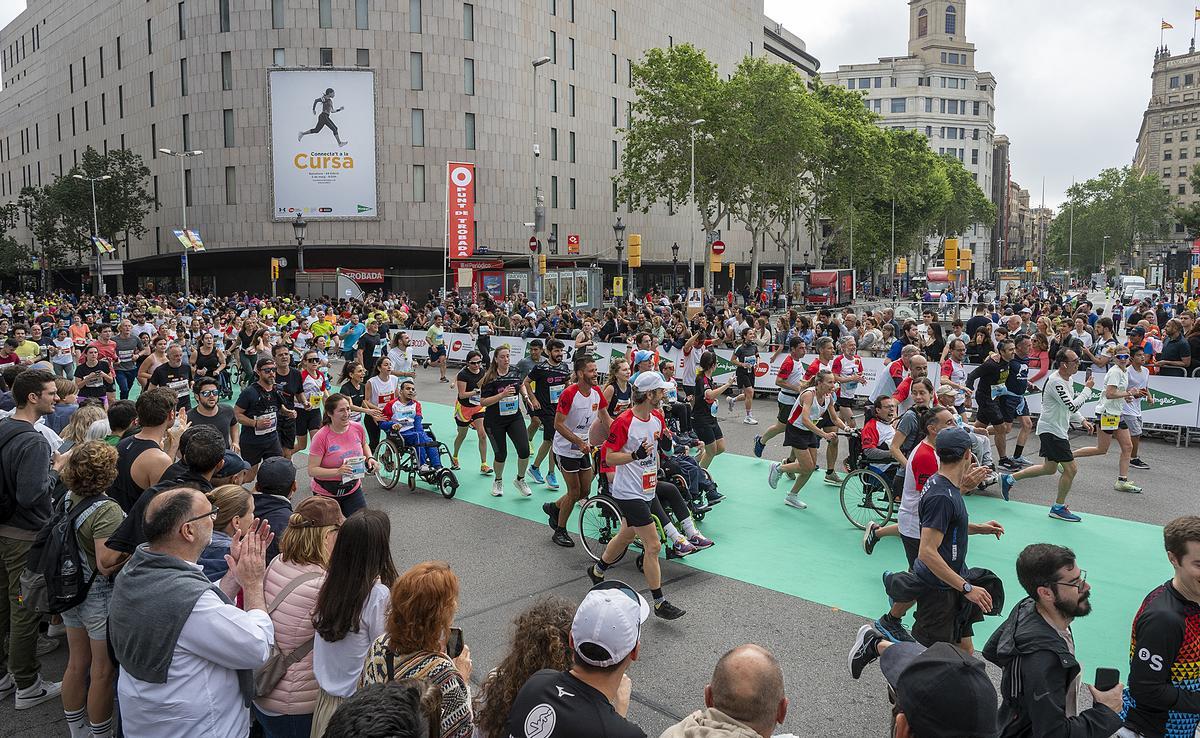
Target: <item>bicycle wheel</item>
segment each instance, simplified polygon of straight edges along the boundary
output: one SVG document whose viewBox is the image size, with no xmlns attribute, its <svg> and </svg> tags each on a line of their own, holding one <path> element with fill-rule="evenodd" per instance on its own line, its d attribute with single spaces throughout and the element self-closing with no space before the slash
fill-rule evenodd
<svg viewBox="0 0 1200 738">
<path fill-rule="evenodd" d="M 840 500 L 842 509 L 846 517 L 856 528 L 864 530 L 869 522 L 873 521 L 885 526 L 892 518 L 894 503 L 889 485 L 883 476 L 868 467 L 851 471 L 844 479 L 840 488 Z"/>
<path fill-rule="evenodd" d="M 395 487 L 400 477 L 401 471 L 401 455 L 395 443 L 390 440 L 384 440 L 377 448 L 375 454 L 377 462 L 377 468 L 375 475 L 377 482 L 385 489 L 391 489 Z"/>
<path fill-rule="evenodd" d="M 596 495 L 585 501 L 579 511 L 579 532 L 581 541 L 589 556 L 595 561 L 599 561 L 607 545 L 618 533 L 621 527 L 620 514 L 614 503 L 604 495 Z M 613 565 L 625 555 L 623 550 L 617 560 L 609 563 Z"/>
</svg>

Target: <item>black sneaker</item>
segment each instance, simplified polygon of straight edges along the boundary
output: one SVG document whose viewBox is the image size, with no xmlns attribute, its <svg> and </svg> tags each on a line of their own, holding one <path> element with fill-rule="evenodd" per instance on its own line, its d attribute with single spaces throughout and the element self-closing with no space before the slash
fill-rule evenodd
<svg viewBox="0 0 1200 738">
<path fill-rule="evenodd" d="M 542 506 L 543 511 L 548 515 L 548 524 L 554 529 L 558 528 L 559 509 L 554 502 L 545 502 Z"/>
<path fill-rule="evenodd" d="M 712 509 L 710 505 L 706 505 L 701 500 L 695 499 L 697 500 L 690 500 L 686 503 L 693 515 L 700 515 L 706 513 Z"/>
<path fill-rule="evenodd" d="M 596 570 L 594 565 L 590 565 L 587 569 L 587 573 L 592 582 L 593 585 L 599 584 L 605 580 L 605 577 L 603 573 L 597 575 Z"/>
<path fill-rule="evenodd" d="M 865 624 L 859 630 L 855 641 L 848 655 L 848 664 L 852 678 L 859 679 L 864 668 L 879 657 L 877 646 L 880 641 L 885 640 L 884 636 L 870 624 Z"/>
<path fill-rule="evenodd" d="M 915 640 L 907 630 L 900 619 L 893 616 L 889 613 L 886 613 L 874 622 L 873 627 L 885 638 L 895 643 L 902 642 L 915 642 Z"/>
<path fill-rule="evenodd" d="M 1149 464 L 1140 459 L 1135 457 L 1130 460 L 1129 464 L 1131 467 L 1143 470 L 1147 470 L 1151 468 Z"/>
<path fill-rule="evenodd" d="M 551 540 L 557 545 L 564 547 L 574 547 L 575 543 L 571 538 L 565 528 L 556 528 Z"/>
<path fill-rule="evenodd" d="M 654 612 L 657 617 L 667 620 L 674 620 L 680 618 L 687 612 L 675 606 L 668 601 L 664 600 L 654 606 Z"/>
<path fill-rule="evenodd" d="M 1022 467 L 1019 463 L 1008 457 L 1003 457 L 998 462 L 998 466 L 1002 467 L 1010 471 L 1018 471 L 1022 469 Z"/>
<path fill-rule="evenodd" d="M 865 530 L 862 543 L 864 551 L 867 555 L 871 555 L 879 540 L 879 538 L 876 532 L 880 527 L 877 522 L 869 521 Z"/>
<path fill-rule="evenodd" d="M 722 494 L 716 491 L 712 491 L 706 495 L 707 503 L 710 507 L 715 505 L 725 500 L 725 495 Z"/>
</svg>

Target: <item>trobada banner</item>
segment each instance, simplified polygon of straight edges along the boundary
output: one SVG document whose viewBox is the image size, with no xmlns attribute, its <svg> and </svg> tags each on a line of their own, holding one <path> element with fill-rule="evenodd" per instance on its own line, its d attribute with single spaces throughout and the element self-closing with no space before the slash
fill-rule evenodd
<svg viewBox="0 0 1200 738">
<path fill-rule="evenodd" d="M 475 222 L 474 163 L 447 162 L 447 232 L 449 256 L 451 260 L 468 259 L 472 257 L 475 249 Z"/>
</svg>

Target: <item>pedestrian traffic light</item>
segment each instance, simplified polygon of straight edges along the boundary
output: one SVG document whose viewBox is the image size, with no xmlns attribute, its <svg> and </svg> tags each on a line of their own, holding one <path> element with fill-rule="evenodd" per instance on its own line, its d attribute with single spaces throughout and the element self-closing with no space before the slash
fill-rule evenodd
<svg viewBox="0 0 1200 738">
<path fill-rule="evenodd" d="M 948 271 L 954 271 L 959 268 L 957 263 L 958 259 L 958 239 L 954 238 L 946 238 L 944 245 L 944 268 Z"/>
<path fill-rule="evenodd" d="M 906 257 L 900 257 L 897 262 L 896 267 L 896 274 L 906 274 L 908 270 Z"/>
<path fill-rule="evenodd" d="M 731 262 L 728 266 L 728 274 L 731 280 L 735 278 L 735 270 L 736 266 L 734 262 Z"/>
<path fill-rule="evenodd" d="M 972 267 L 972 253 L 969 248 L 959 248 L 958 253 L 959 268 L 963 271 L 971 271 Z"/>
<path fill-rule="evenodd" d="M 1034 265 L 1033 260 L 1027 260 L 1025 263 L 1025 272 L 1032 273 Z"/>
<path fill-rule="evenodd" d="M 719 273 L 722 269 L 722 253 L 714 251 L 710 252 L 710 272 Z"/>
<path fill-rule="evenodd" d="M 631 268 L 641 268 L 641 253 L 642 237 L 638 234 L 631 234 L 628 239 L 628 266 Z"/>
<path fill-rule="evenodd" d="M 279 279 L 280 273 L 279 262 L 278 258 L 272 258 L 270 267 L 271 273 L 271 278 L 273 281 Z"/>
<path fill-rule="evenodd" d="M 547 255 L 543 253 L 538 255 L 538 275 L 545 275 L 547 270 Z"/>
</svg>

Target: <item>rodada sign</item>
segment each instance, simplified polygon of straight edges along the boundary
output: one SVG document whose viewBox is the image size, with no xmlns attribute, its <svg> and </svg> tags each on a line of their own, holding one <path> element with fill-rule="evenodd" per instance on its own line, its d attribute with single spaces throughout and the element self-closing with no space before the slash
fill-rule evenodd
<svg viewBox="0 0 1200 738">
<path fill-rule="evenodd" d="M 475 246 L 474 206 L 475 202 L 474 183 L 474 163 L 447 162 L 447 234 L 449 259 L 468 259 L 473 255 Z"/>
</svg>

